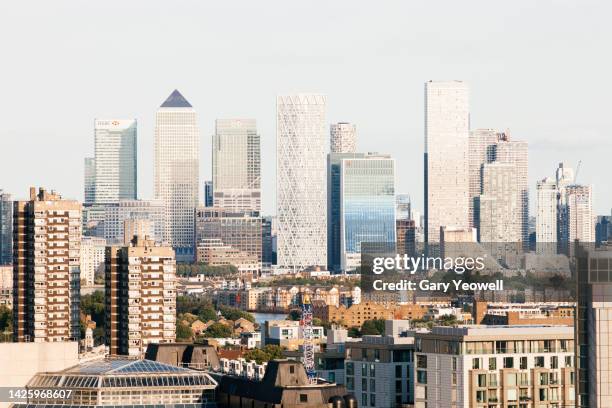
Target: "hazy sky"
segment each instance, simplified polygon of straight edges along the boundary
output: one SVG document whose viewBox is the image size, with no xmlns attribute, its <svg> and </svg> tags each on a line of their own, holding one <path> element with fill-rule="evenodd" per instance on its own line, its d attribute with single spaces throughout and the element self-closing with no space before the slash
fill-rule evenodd
<svg viewBox="0 0 612 408">
<path fill-rule="evenodd" d="M 0 5 L 0 187 L 23 198 L 32 184 L 56 189 L 66 197 L 83 199 L 83 157 L 93 154 L 93 118 L 138 118 L 140 198 L 153 198 L 153 127 L 155 111 L 173 89 L 178 88 L 197 110 L 201 131 L 201 181 L 210 178 L 211 142 L 215 118 L 255 117 L 262 137 L 263 204 L 266 214 L 275 212 L 275 96 L 280 93 L 319 92 L 328 95 L 328 122 L 349 121 L 358 124 L 358 150 L 391 153 L 397 160 L 398 193 L 411 193 L 416 208 L 423 209 L 423 83 L 430 79 L 464 79 L 471 85 L 471 127 L 509 128 L 513 138 L 527 140 L 530 145 L 530 182 L 533 204 L 535 180 L 552 175 L 559 160 L 574 166 L 582 159 L 578 182 L 593 184 L 595 212 L 609 214 L 612 203 L 611 161 L 612 29 L 612 3 L 588 1 L 331 1 L 156 1 L 2 1 Z"/>
</svg>

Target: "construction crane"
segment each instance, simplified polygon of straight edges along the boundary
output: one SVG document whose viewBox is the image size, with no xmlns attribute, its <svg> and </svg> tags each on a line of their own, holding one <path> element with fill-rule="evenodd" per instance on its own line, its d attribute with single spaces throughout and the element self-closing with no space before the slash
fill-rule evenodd
<svg viewBox="0 0 612 408">
<path fill-rule="evenodd" d="M 305 293 L 302 298 L 302 315 L 300 323 L 302 327 L 303 337 L 303 363 L 308 379 L 311 384 L 316 384 L 317 380 L 316 375 L 314 356 L 314 338 L 312 322 L 313 324 L 313 312 L 309 294 Z"/>
</svg>

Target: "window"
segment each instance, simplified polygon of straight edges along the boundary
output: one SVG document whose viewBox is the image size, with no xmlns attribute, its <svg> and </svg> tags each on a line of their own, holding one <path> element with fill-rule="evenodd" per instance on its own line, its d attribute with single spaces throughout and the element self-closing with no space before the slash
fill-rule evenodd
<svg viewBox="0 0 612 408">
<path fill-rule="evenodd" d="M 395 377 L 397 378 L 401 378 L 402 376 L 402 366 L 400 365 L 396 365 L 395 368 Z"/>
<path fill-rule="evenodd" d="M 368 402 L 368 394 L 364 393 L 362 393 L 362 401 L 361 406 L 367 406 Z"/>
<path fill-rule="evenodd" d="M 346 388 L 351 391 L 354 390 L 354 377 L 347 377 L 346 380 Z"/>
<path fill-rule="evenodd" d="M 373 379 L 370 379 L 370 390 L 371 392 L 375 392 L 376 390 L 376 386 L 375 379 L 371 378 Z"/>
<path fill-rule="evenodd" d="M 420 384 L 427 384 L 427 371 L 421 370 L 417 370 L 417 382 Z"/>
<path fill-rule="evenodd" d="M 354 375 L 354 363 L 350 362 L 347 362 L 346 365 L 346 374 L 351 376 Z"/>
<path fill-rule="evenodd" d="M 455 371 L 457 370 L 457 359 L 456 357 L 452 357 L 452 370 Z"/>
<path fill-rule="evenodd" d="M 370 367 L 370 377 L 375 377 L 376 375 L 376 369 L 374 364 L 371 364 Z"/>
<path fill-rule="evenodd" d="M 497 369 L 496 360 L 497 362 L 496 358 L 489 358 L 489 370 L 495 370 Z"/>
<path fill-rule="evenodd" d="M 536 356 L 534 361 L 535 365 L 535 367 L 544 367 L 544 357 L 542 356 Z"/>
<path fill-rule="evenodd" d="M 368 375 L 368 365 L 366 364 L 362 364 L 362 373 L 361 371 L 362 376 L 367 377 Z"/>
<path fill-rule="evenodd" d="M 427 368 L 427 356 L 425 355 L 417 355 L 417 368 Z"/>
<path fill-rule="evenodd" d="M 572 367 L 573 363 L 572 358 L 572 356 L 565 356 L 565 366 L 568 367 Z"/>
<path fill-rule="evenodd" d="M 402 392 L 402 384 L 401 380 L 397 380 L 395 384 L 395 392 L 401 394 Z"/>
<path fill-rule="evenodd" d="M 305 403 L 308 402 L 308 398 L 307 394 L 300 394 L 300 401 L 301 403 Z"/>
<path fill-rule="evenodd" d="M 504 368 L 513 368 L 514 366 L 514 358 L 512 357 L 507 357 L 505 358 L 504 359 Z"/>
<path fill-rule="evenodd" d="M 558 356 L 551 356 L 550 363 L 550 368 L 553 369 L 557 369 L 559 364 L 558 363 Z"/>
<path fill-rule="evenodd" d="M 366 378 L 362 378 L 362 389 L 363 391 L 367 391 L 367 387 L 368 383 Z"/>
<path fill-rule="evenodd" d="M 525 370 L 526 370 L 528 366 L 527 363 L 527 357 L 520 357 L 520 369 Z"/>
<path fill-rule="evenodd" d="M 486 375 L 484 374 L 479 374 L 477 378 L 478 386 L 479 387 L 486 387 L 487 384 L 486 379 Z"/>
<path fill-rule="evenodd" d="M 290 367 L 290 373 L 293 374 L 295 373 L 295 368 L 292 364 Z"/>
<path fill-rule="evenodd" d="M 380 351 L 379 349 L 375 349 L 374 352 L 374 357 L 375 361 L 379 361 L 380 359 Z"/>
<path fill-rule="evenodd" d="M 473 358 L 472 363 L 472 369 L 480 369 L 480 359 L 478 358 Z"/>
<path fill-rule="evenodd" d="M 376 405 L 375 394 L 370 394 L 370 405 L 371 407 L 375 407 Z"/>
</svg>

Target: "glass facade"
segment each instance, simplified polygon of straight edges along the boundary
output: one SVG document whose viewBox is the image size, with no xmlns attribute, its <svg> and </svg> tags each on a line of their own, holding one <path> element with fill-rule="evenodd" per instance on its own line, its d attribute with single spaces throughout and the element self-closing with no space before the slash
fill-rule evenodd
<svg viewBox="0 0 612 408">
<path fill-rule="evenodd" d="M 388 156 L 382 155 L 366 154 L 361 157 L 341 159 L 340 167 L 340 216 L 341 236 L 342 270 L 354 270 L 360 263 L 361 243 L 395 242 L 395 199 L 394 176 L 394 160 Z"/>
</svg>

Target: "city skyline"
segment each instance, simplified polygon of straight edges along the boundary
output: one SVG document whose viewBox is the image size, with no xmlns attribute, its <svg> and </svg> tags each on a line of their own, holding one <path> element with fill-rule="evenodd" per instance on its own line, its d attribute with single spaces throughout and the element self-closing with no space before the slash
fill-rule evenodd
<svg viewBox="0 0 612 408">
<path fill-rule="evenodd" d="M 561 160 L 574 166 L 583 159 L 578 182 L 593 185 L 594 214 L 608 214 L 612 195 L 605 178 L 605 159 L 611 143 L 607 135 L 605 100 L 609 86 L 604 73 L 609 72 L 610 60 L 596 51 L 609 31 L 600 12 L 586 6 L 577 11 L 566 5 L 532 5 L 525 19 L 524 2 L 510 8 L 493 10 L 484 3 L 474 1 L 475 8 L 449 4 L 440 14 L 442 35 L 448 45 L 436 39 L 421 40 L 417 33 L 433 31 L 415 18 L 430 6 L 390 5 L 380 10 L 357 4 L 348 11 L 343 3 L 323 5 L 325 17 L 315 17 L 300 6 L 278 6 L 280 16 L 292 16 L 296 11 L 306 13 L 322 29 L 311 38 L 304 35 L 312 26 L 301 23 L 280 44 L 271 44 L 272 29 L 260 29 L 244 44 L 240 44 L 241 34 L 231 34 L 217 24 L 211 16 L 243 10 L 253 12 L 259 28 L 275 18 L 249 4 L 202 6 L 204 24 L 187 19 L 187 9 L 174 8 L 164 42 L 185 39 L 176 50 L 160 49 L 158 35 L 150 23 L 139 22 L 139 35 L 120 24 L 118 31 L 103 39 L 81 25 L 85 19 L 74 18 L 66 26 L 49 28 L 47 19 L 65 8 L 47 9 L 45 4 L 31 13 L 29 21 L 19 28 L 11 22 L 26 11 L 19 5 L 12 5 L 3 13 L 7 20 L 0 31 L 20 32 L 34 23 L 49 33 L 44 38 L 27 36 L 8 45 L 7 58 L 15 62 L 6 67 L 7 77 L 28 78 L 28 87 L 19 79 L 6 84 L 6 97 L 0 104 L 7 117 L 0 127 L 3 151 L 20 151 L 30 144 L 38 146 L 29 156 L 34 163 L 50 163 L 47 154 L 61 159 L 62 166 L 49 166 L 43 173 L 38 166 L 28 166 L 2 184 L 17 199 L 26 197 L 28 185 L 44 185 L 62 192 L 66 197 L 82 200 L 83 158 L 92 153 L 91 120 L 96 117 L 134 117 L 139 123 L 138 169 L 140 198 L 153 199 L 153 128 L 155 107 L 172 89 L 179 88 L 197 109 L 201 131 L 200 180 L 210 179 L 211 136 L 216 118 L 251 117 L 257 120 L 262 140 L 262 187 L 263 213 L 275 213 L 274 125 L 274 95 L 295 91 L 322 92 L 328 96 L 328 124 L 343 121 L 356 124 L 359 134 L 359 151 L 392 152 L 397 162 L 397 192 L 411 194 L 417 210 L 422 210 L 422 143 L 423 127 L 422 84 L 429 79 L 464 79 L 471 88 L 471 128 L 509 129 L 514 138 L 529 142 L 531 158 L 529 176 L 530 197 L 535 197 L 535 185 Z M 103 59 L 104 74 L 82 62 L 115 44 L 121 38 L 126 46 L 115 47 L 121 56 L 136 54 L 134 67 L 113 68 Z M 128 7 L 123 14 L 112 2 L 104 8 L 95 9 L 90 23 L 98 27 L 110 16 L 131 22 L 139 9 Z M 53 55 L 52 63 L 35 75 L 18 75 L 27 62 Z M 358 33 L 364 22 L 382 15 L 391 20 L 409 18 L 402 24 L 373 25 L 371 34 Z M 201 58 L 202 52 L 231 64 L 242 60 L 240 71 L 223 63 L 221 72 Z M 597 87 L 586 86 L 587 68 L 565 63 L 569 53 L 577 61 L 589 59 L 588 78 L 598 83 Z M 19 164 L 16 155 L 4 155 L 0 169 L 6 173 Z M 53 79 L 64 67 L 69 74 L 80 68 L 82 78 L 75 74 L 68 82 Z M 523 29 L 509 37 L 495 28 L 518 23 Z M 553 16 L 562 28 L 542 29 L 538 23 Z M 209 42 L 208 30 L 216 31 L 221 43 Z M 186 68 L 169 65 L 178 56 L 184 59 Z M 85 15 L 86 10 L 77 6 L 70 10 L 77 15 Z M 182 52 L 196 44 L 198 52 L 193 55 Z M 136 40 L 146 40 L 142 47 L 128 47 Z M 83 33 L 82 38 L 67 38 L 76 30 Z M 231 76 L 236 82 L 232 90 L 227 87 Z M 34 57 L 20 52 L 26 46 Z M 237 72 L 248 72 L 243 78 L 235 78 Z M 483 23 L 482 13 L 490 13 L 489 19 Z M 367 58 L 375 62 L 358 66 Z M 533 216 L 535 200 L 529 200 Z M 271 71 L 259 81 L 262 71 Z M 78 107 L 67 102 L 78 99 Z M 152 56 L 161 63 L 150 64 Z M 151 72 L 143 74 L 144 63 Z M 466 55 L 456 61 L 458 53 Z"/>
</svg>

